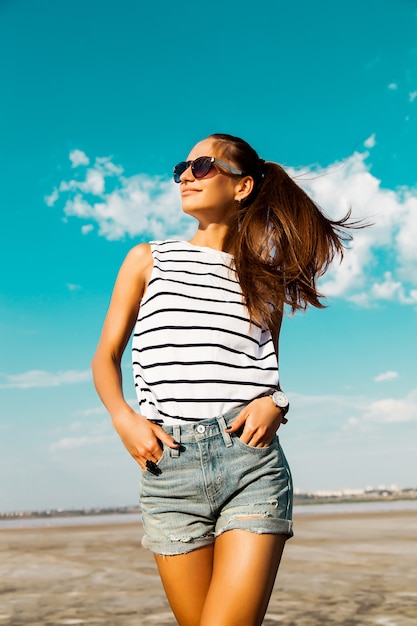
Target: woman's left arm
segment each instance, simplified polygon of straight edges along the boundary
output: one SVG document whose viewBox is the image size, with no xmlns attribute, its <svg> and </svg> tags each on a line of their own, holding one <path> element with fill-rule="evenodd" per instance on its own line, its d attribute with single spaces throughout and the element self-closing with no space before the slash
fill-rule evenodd
<svg viewBox="0 0 417 626">
<path fill-rule="evenodd" d="M 283 410 L 275 406 L 271 396 L 263 396 L 255 399 L 243 408 L 227 430 L 230 434 L 241 430 L 240 438 L 242 442 L 248 445 L 256 447 L 268 447 L 281 424 L 285 424 L 287 421 Z M 279 347 L 279 338 L 282 320 L 282 313 L 276 315 L 276 321 L 271 332 L 278 363 Z M 277 389 L 281 389 L 278 384 Z"/>
</svg>

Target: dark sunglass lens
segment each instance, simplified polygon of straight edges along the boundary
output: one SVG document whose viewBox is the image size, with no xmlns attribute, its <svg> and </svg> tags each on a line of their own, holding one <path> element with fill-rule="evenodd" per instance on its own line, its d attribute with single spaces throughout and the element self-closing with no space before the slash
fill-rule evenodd
<svg viewBox="0 0 417 626">
<path fill-rule="evenodd" d="M 180 183 L 180 177 L 189 166 L 189 162 L 179 162 L 174 168 L 173 174 L 174 178 L 175 183 Z"/>
<path fill-rule="evenodd" d="M 210 170 L 212 165 L 212 161 L 211 157 L 198 157 L 192 164 L 192 173 L 196 179 L 202 178 L 206 176 Z"/>
</svg>

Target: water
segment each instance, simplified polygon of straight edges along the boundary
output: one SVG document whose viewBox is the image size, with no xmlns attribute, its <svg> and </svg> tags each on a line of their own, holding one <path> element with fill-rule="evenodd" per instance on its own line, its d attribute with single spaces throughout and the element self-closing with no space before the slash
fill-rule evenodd
<svg viewBox="0 0 417 626">
<path fill-rule="evenodd" d="M 15 528 L 52 528 L 74 526 L 80 526 L 103 525 L 107 524 L 140 523 L 141 517 L 139 513 L 125 513 L 121 514 L 84 515 L 77 515 L 65 517 L 26 518 L 17 518 L 4 520 L 0 520 L 0 529 Z"/>
<path fill-rule="evenodd" d="M 6 529 L 52 528 L 74 526 L 84 526 L 114 524 L 140 523 L 141 517 L 139 513 L 123 513 L 121 514 L 109 514 L 66 517 L 31 518 L 19 518 L 0 520 L 0 529 Z M 349 503 L 336 503 L 320 504 L 298 505 L 294 506 L 294 516 L 305 515 L 360 513 L 407 511 L 417 511 L 417 500 L 409 500 L 387 501 L 381 500 L 377 501 Z"/>
<path fill-rule="evenodd" d="M 360 513 L 384 512 L 407 511 L 417 511 L 417 500 L 403 500 L 387 501 L 380 500 L 376 501 L 343 503 L 313 504 L 307 505 L 300 505 L 294 506 L 294 515 L 311 514 L 317 514 Z"/>
</svg>

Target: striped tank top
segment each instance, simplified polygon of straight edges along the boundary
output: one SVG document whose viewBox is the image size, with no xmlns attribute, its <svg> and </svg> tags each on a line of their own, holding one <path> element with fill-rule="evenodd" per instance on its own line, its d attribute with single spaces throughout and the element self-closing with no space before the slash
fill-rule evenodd
<svg viewBox="0 0 417 626">
<path fill-rule="evenodd" d="M 206 247 L 199 247 L 184 241 L 151 242 L 154 265 L 148 285 L 142 300 L 132 340 L 132 357 L 134 380 L 141 414 L 158 423 L 171 425 L 215 417 L 262 394 L 278 383 L 277 359 L 270 331 L 250 322 L 233 266 L 233 257 L 229 254 Z"/>
</svg>

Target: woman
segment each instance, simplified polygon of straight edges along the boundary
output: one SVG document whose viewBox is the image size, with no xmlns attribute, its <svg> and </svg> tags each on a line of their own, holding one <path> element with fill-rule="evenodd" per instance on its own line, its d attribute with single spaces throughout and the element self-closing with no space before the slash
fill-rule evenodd
<svg viewBox="0 0 417 626">
<path fill-rule="evenodd" d="M 278 164 L 263 161 L 246 142 L 230 135 L 214 134 L 195 145 L 186 161 L 174 167 L 174 181 L 179 183 L 183 211 L 198 220 L 198 229 L 191 241 L 169 241 L 138 245 L 130 251 L 120 271 L 93 364 L 95 386 L 125 447 L 141 467 L 141 506 L 145 533 L 142 544 L 153 551 L 166 594 L 180 626 L 253 626 L 262 624 L 286 541 L 292 534 L 292 487 L 290 471 L 276 434 L 290 406 L 278 384 L 278 341 L 284 305 L 294 311 L 312 305 L 321 308 L 316 283 L 346 239 L 347 217 L 338 222 L 327 219 L 307 195 L 289 177 Z M 140 412 L 135 412 L 123 398 L 120 362 L 133 329 L 133 367 Z"/>
</svg>

